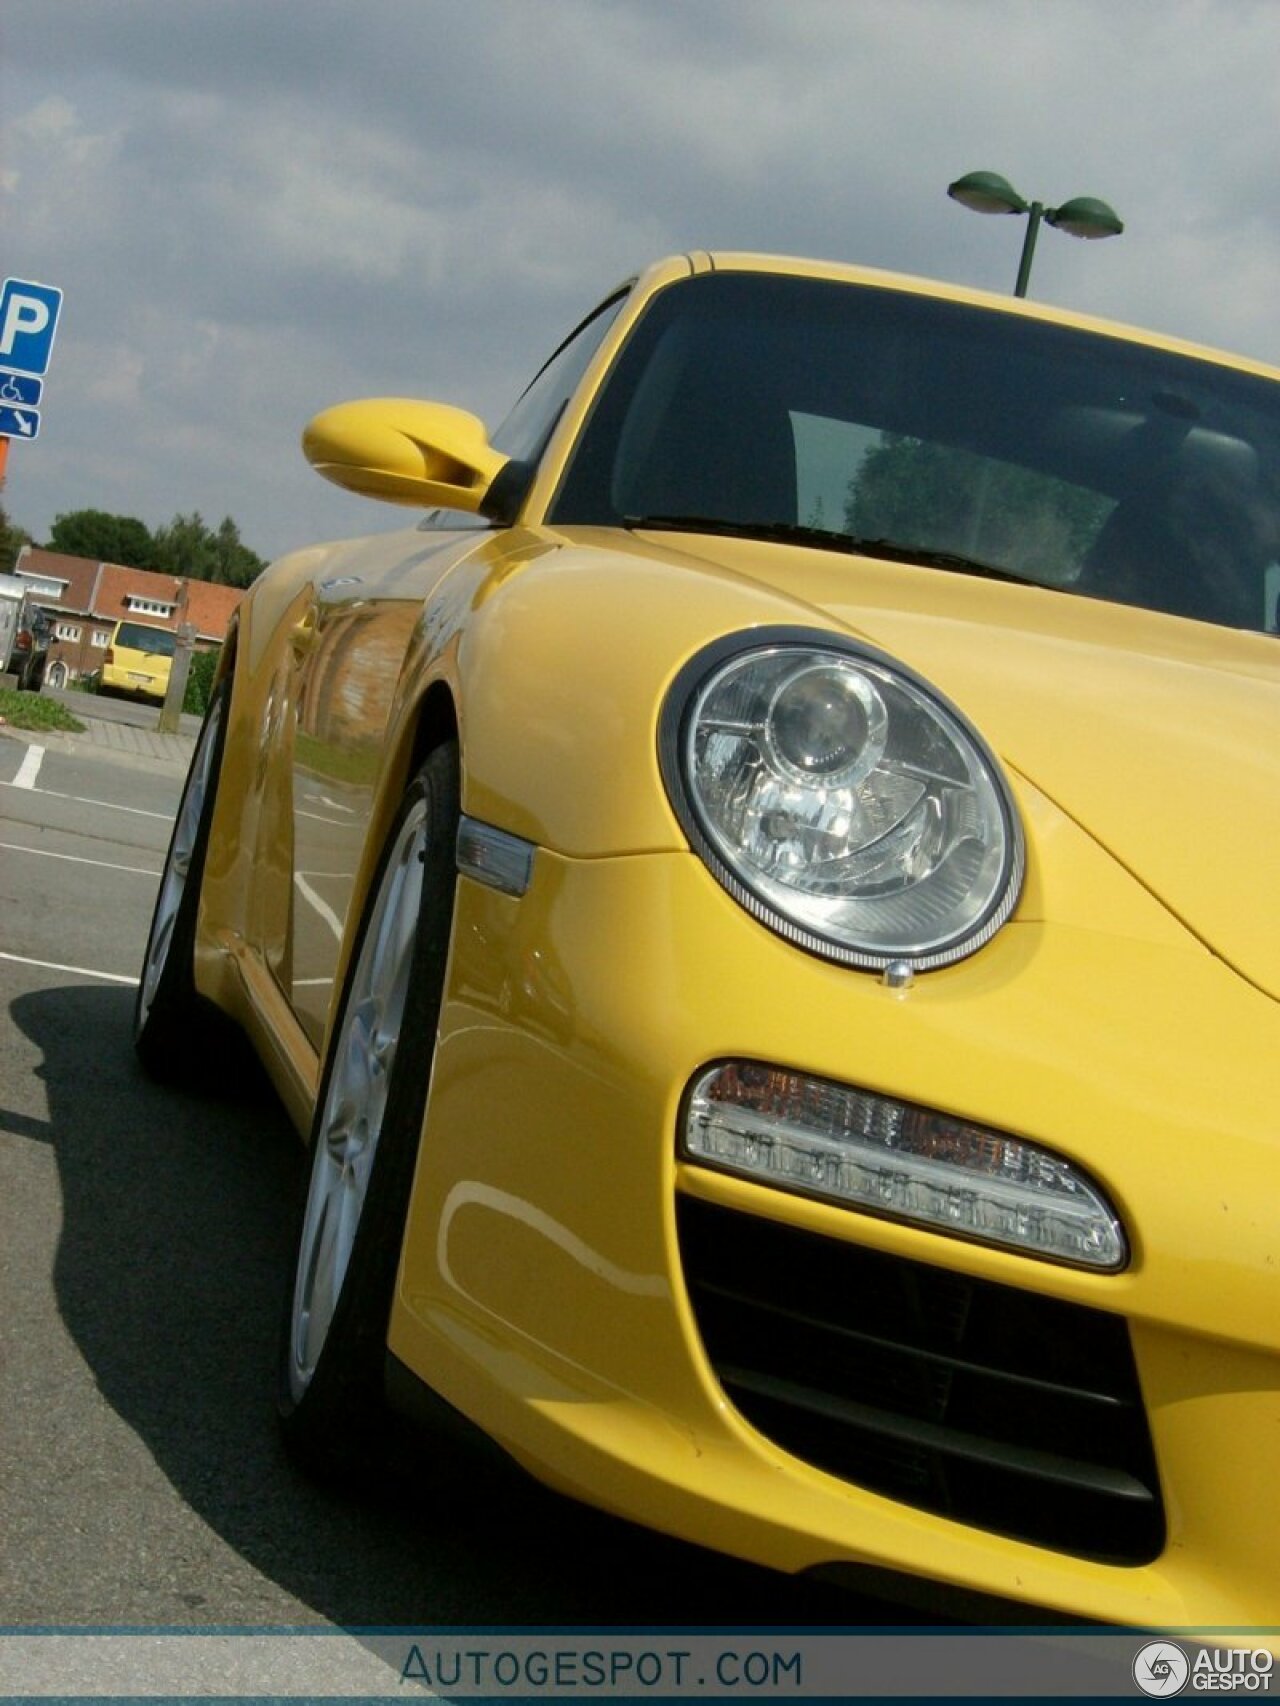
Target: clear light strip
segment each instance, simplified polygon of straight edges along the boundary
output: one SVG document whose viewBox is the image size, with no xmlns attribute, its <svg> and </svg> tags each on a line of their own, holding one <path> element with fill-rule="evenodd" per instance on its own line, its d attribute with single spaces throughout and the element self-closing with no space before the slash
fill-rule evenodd
<svg viewBox="0 0 1280 1706">
<path fill-rule="evenodd" d="M 1109 1271 L 1124 1267 L 1128 1252 L 1121 1223 L 1097 1187 L 1071 1163 L 1035 1145 L 935 1111 L 757 1063 L 735 1062 L 712 1068 L 695 1080 L 688 1102 L 683 1146 L 688 1159 L 772 1186 L 1049 1259 Z"/>
<path fill-rule="evenodd" d="M 464 816 L 459 823 L 456 847 L 456 864 L 460 873 L 513 896 L 520 897 L 527 891 L 531 878 L 535 844 L 476 819 Z"/>
</svg>

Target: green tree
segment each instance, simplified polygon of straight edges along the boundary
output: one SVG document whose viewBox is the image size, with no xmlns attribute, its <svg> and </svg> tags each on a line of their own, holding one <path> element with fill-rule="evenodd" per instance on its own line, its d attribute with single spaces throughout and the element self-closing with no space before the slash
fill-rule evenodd
<svg viewBox="0 0 1280 1706">
<path fill-rule="evenodd" d="M 157 529 L 154 538 L 154 567 L 160 572 L 175 576 L 207 581 L 215 579 L 216 562 L 209 530 L 198 512 L 193 512 L 189 515 L 176 514 L 168 525 Z"/>
<path fill-rule="evenodd" d="M 191 658 L 182 711 L 201 716 L 206 712 L 211 694 L 213 679 L 218 663 L 219 651 L 194 652 Z"/>
<path fill-rule="evenodd" d="M 247 587 L 264 566 L 263 560 L 242 543 L 237 526 L 230 516 L 225 517 L 215 532 L 207 526 L 198 511 L 187 515 L 177 514 L 169 525 L 157 530 L 154 541 L 155 553 L 154 568 L 169 574 L 239 587 Z"/>
<path fill-rule="evenodd" d="M 31 535 L 19 526 L 10 522 L 4 507 L 0 504 L 0 573 L 10 573 L 22 548 L 32 542 Z"/>
<path fill-rule="evenodd" d="M 198 512 L 175 515 L 170 523 L 152 533 L 140 519 L 85 508 L 56 516 L 47 548 L 80 557 L 158 571 L 170 575 L 246 588 L 265 566 L 264 561 L 242 542 L 237 524 L 227 515 L 215 530 L 209 527 Z M 0 509 L 0 562 L 7 545 L 7 524 Z M 17 529 L 19 545 L 29 537 Z"/>
<path fill-rule="evenodd" d="M 74 556 L 146 569 L 154 568 L 154 542 L 151 532 L 142 521 L 134 517 L 116 515 L 94 509 L 83 509 L 56 515 L 48 542 L 48 549 Z"/>
<path fill-rule="evenodd" d="M 242 543 L 237 524 L 227 515 L 220 524 L 215 537 L 216 551 L 220 572 L 216 578 L 225 584 L 237 587 L 247 587 L 266 566 L 264 560 Z"/>
</svg>

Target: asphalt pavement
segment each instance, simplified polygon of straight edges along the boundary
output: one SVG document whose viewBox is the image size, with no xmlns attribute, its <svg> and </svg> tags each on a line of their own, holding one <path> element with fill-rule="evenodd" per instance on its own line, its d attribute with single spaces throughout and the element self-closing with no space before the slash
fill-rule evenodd
<svg viewBox="0 0 1280 1706">
<path fill-rule="evenodd" d="M 83 733 L 48 730 L 28 730 L 13 728 L 0 719 L 0 734 L 11 734 L 30 744 L 37 744 L 52 750 L 91 756 L 95 752 L 110 753 L 117 757 L 137 759 L 164 769 L 168 773 L 186 775 L 201 722 L 198 716 L 182 714 L 178 733 L 161 733 L 157 727 L 160 713 L 158 707 L 108 699 L 85 693 L 56 692 L 45 689 L 45 696 L 59 701 L 85 725 Z"/>
<path fill-rule="evenodd" d="M 229 1071 L 218 1095 L 179 1091 L 146 1078 L 131 1049 L 135 979 L 192 735 L 159 736 L 154 707 L 98 707 L 75 698 L 86 732 L 71 737 L 13 730 L 0 743 L 0 1581 L 0 1627 L 422 1628 L 823 1627 L 899 1620 L 818 1582 L 788 1580 L 582 1509 L 412 1429 L 394 1433 L 374 1461 L 352 1440 L 359 1475 L 326 1487 L 305 1479 L 282 1451 L 272 1410 L 277 1333 L 305 1164 L 299 1141 L 273 1097 Z"/>
</svg>

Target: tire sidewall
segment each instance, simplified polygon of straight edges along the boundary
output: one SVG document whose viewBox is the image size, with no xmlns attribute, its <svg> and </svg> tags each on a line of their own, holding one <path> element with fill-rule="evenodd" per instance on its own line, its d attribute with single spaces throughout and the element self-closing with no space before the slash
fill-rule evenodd
<svg viewBox="0 0 1280 1706">
<path fill-rule="evenodd" d="M 451 744 L 433 750 L 409 785 L 384 846 L 349 960 L 342 999 L 330 1036 L 300 1195 L 292 1261 L 284 1295 L 277 1378 L 277 1410 L 287 1444 L 312 1471 L 329 1474 L 340 1465 L 346 1470 L 381 1410 L 387 1329 L 429 1087 L 431 1061 L 445 981 L 456 881 L 456 833 L 459 789 L 457 747 Z M 422 900 L 412 954 L 412 968 L 382 1123 L 350 1256 L 326 1338 L 307 1387 L 296 1397 L 292 1385 L 294 1304 L 315 1152 L 362 951 L 403 823 L 419 800 L 426 806 Z M 423 1047 L 403 1047 L 404 1038 L 420 1038 Z"/>
<path fill-rule="evenodd" d="M 229 683 L 224 680 L 211 698 L 179 804 L 152 913 L 134 1008 L 133 1029 L 135 1049 L 150 1073 L 161 1078 L 186 1077 L 201 1053 L 201 1018 L 205 1005 L 195 987 L 194 964 L 199 906 L 214 810 L 227 735 Z M 183 891 L 178 904 L 168 951 L 148 1010 L 143 1010 L 146 977 L 168 877 L 189 797 L 215 715 L 217 719 L 201 811 Z"/>
</svg>

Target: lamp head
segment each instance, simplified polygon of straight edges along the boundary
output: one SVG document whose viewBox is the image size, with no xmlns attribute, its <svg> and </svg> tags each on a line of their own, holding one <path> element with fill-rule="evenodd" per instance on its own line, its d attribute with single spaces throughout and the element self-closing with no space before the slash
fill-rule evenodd
<svg viewBox="0 0 1280 1706">
<path fill-rule="evenodd" d="M 996 214 L 1025 213 L 1029 211 L 1029 206 L 1003 177 L 993 172 L 979 171 L 964 175 L 948 186 L 947 194 L 972 211 Z"/>
<path fill-rule="evenodd" d="M 1069 201 L 1058 208 L 1045 210 L 1045 219 L 1049 224 L 1072 235 L 1085 239 L 1094 240 L 1121 234 L 1125 227 L 1109 204 L 1095 198 L 1079 197 Z"/>
</svg>

